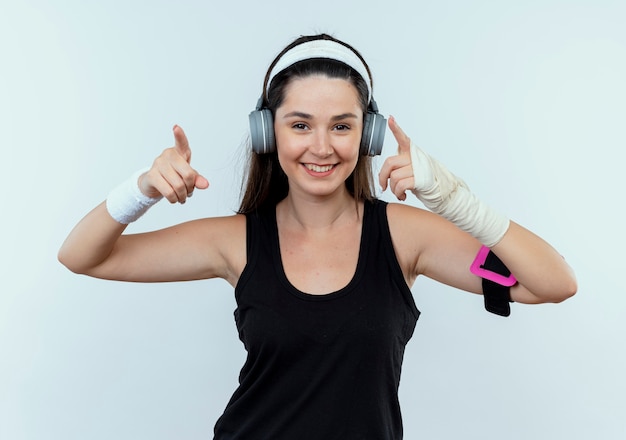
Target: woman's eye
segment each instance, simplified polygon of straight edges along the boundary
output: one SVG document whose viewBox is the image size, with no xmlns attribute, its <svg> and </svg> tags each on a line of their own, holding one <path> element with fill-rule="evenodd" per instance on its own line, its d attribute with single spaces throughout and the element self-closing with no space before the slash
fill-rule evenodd
<svg viewBox="0 0 626 440">
<path fill-rule="evenodd" d="M 293 128 L 299 130 L 306 130 L 308 128 L 306 124 L 302 123 L 297 123 L 292 125 Z"/>
<path fill-rule="evenodd" d="M 351 127 L 345 124 L 339 124 L 335 126 L 334 129 L 338 131 L 343 131 L 351 129 L 349 128 Z"/>
</svg>

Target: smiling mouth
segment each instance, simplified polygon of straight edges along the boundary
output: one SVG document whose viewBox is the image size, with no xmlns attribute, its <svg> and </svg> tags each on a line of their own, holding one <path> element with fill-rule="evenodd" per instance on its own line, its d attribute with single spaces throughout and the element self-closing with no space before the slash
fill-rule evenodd
<svg viewBox="0 0 626 440">
<path fill-rule="evenodd" d="M 308 164 L 304 164 L 304 165 L 308 170 L 319 173 L 327 172 L 331 170 L 335 165 L 322 165 Z"/>
</svg>

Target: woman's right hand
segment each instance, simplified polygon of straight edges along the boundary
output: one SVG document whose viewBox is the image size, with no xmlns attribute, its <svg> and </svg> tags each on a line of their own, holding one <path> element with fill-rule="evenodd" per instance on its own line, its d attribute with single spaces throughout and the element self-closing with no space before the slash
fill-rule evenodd
<svg viewBox="0 0 626 440">
<path fill-rule="evenodd" d="M 209 181 L 190 166 L 191 152 L 187 138 L 182 128 L 175 124 L 173 129 L 175 141 L 175 145 L 165 150 L 157 157 L 148 171 L 139 177 L 138 184 L 141 192 L 148 197 L 156 198 L 162 196 L 166 198 L 170 203 L 185 203 L 186 199 L 192 195 L 195 188 L 202 189 L 208 188 Z"/>
</svg>

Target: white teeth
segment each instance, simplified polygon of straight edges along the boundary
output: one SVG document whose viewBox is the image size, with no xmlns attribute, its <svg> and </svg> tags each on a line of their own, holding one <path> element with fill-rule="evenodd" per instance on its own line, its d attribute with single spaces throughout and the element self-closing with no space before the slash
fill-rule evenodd
<svg viewBox="0 0 626 440">
<path fill-rule="evenodd" d="M 319 165 L 311 164 L 305 164 L 306 168 L 312 171 L 322 173 L 320 172 L 325 172 L 330 171 L 333 167 L 333 165 L 317 166 Z"/>
</svg>

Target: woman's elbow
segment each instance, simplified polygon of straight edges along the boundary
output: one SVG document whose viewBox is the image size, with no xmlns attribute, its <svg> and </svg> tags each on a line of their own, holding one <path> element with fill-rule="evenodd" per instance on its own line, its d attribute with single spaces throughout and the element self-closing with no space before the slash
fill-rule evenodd
<svg viewBox="0 0 626 440">
<path fill-rule="evenodd" d="M 529 304 L 560 303 L 575 295 L 578 288 L 576 278 L 572 276 L 568 276 L 563 279 L 559 280 L 552 279 L 550 283 L 546 285 L 539 285 L 531 287 L 519 284 L 517 289 L 511 290 L 511 296 L 514 302 Z"/>
<path fill-rule="evenodd" d="M 575 277 L 572 276 L 562 281 L 552 288 L 547 292 L 542 295 L 535 295 L 540 299 L 542 303 L 560 303 L 572 297 L 576 294 L 578 289 L 578 285 Z"/>
<path fill-rule="evenodd" d="M 541 302 L 560 303 L 572 297 L 577 293 L 578 287 L 577 279 L 571 267 L 565 264 L 565 266 L 553 272 L 549 283 L 550 287 L 546 293 L 545 300 Z"/>
<path fill-rule="evenodd" d="M 76 274 L 83 275 L 87 275 L 89 271 L 90 267 L 86 265 L 83 259 L 73 254 L 64 248 L 62 247 L 57 254 L 57 260 L 70 271 Z"/>
<path fill-rule="evenodd" d="M 568 282 L 563 284 L 564 287 L 562 289 L 554 302 L 559 303 L 564 301 L 572 297 L 577 293 L 578 287 L 577 280 L 572 276 Z"/>
<path fill-rule="evenodd" d="M 71 258 L 64 253 L 63 250 L 60 250 L 57 255 L 57 260 L 70 271 L 76 274 L 82 274 L 82 271 L 79 265 L 74 263 Z"/>
</svg>

